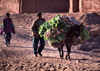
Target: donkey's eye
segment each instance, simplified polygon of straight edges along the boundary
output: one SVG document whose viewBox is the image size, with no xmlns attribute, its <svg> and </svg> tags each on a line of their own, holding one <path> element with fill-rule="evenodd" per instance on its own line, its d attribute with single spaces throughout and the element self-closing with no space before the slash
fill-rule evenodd
<svg viewBox="0 0 100 71">
<path fill-rule="evenodd" d="M 77 30 L 76 33 L 78 33 Z"/>
</svg>

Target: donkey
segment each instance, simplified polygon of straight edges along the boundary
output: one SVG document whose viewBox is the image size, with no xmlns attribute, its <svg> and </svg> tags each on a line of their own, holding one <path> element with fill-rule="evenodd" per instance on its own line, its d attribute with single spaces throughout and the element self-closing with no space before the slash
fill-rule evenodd
<svg viewBox="0 0 100 71">
<path fill-rule="evenodd" d="M 65 36 L 64 44 L 59 47 L 58 49 L 60 57 L 61 58 L 63 58 L 64 53 L 63 52 L 63 46 L 66 44 L 67 51 L 66 60 L 69 59 L 67 60 L 71 60 L 70 56 L 71 48 L 72 44 L 73 46 L 74 40 L 73 38 L 75 38 L 73 37 L 78 38 L 80 35 L 81 27 L 83 24 L 83 22 L 80 26 L 78 25 L 74 25 L 73 23 L 73 25 L 69 30 L 67 34 Z"/>
</svg>

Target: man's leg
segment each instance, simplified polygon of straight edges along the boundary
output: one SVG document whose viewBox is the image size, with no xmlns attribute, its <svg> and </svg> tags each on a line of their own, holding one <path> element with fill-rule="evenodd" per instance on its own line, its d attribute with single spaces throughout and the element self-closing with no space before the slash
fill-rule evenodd
<svg viewBox="0 0 100 71">
<path fill-rule="evenodd" d="M 38 38 L 34 37 L 33 38 L 33 52 L 37 58 L 37 54 L 38 42 Z"/>
<path fill-rule="evenodd" d="M 42 56 L 42 54 L 41 53 L 44 48 L 45 44 L 45 42 L 44 38 L 39 37 L 40 41 L 40 46 L 38 50 L 39 55 Z"/>
<path fill-rule="evenodd" d="M 8 43 L 10 46 L 11 34 L 12 33 L 9 33 L 8 36 Z"/>
<path fill-rule="evenodd" d="M 8 44 L 8 34 L 5 33 L 4 35 L 5 39 L 5 46 L 8 46 L 7 42 Z"/>
</svg>

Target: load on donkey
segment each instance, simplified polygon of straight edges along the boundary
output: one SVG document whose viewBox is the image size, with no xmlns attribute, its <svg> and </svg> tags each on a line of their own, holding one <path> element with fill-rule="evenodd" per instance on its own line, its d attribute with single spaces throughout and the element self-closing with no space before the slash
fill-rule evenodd
<svg viewBox="0 0 100 71">
<path fill-rule="evenodd" d="M 72 44 L 77 44 L 78 42 L 78 44 L 83 42 L 85 40 L 89 39 L 89 35 L 88 37 L 89 34 L 87 30 L 86 30 L 84 25 L 79 22 L 74 19 L 76 18 L 71 17 L 67 17 L 59 15 L 56 16 L 52 19 L 50 21 L 43 23 L 44 24 L 40 26 L 39 31 L 40 36 L 45 38 L 45 40 L 47 40 L 49 45 L 54 48 L 58 48 L 60 56 L 60 58 L 63 58 L 63 47 L 66 43 L 67 52 L 68 51 L 66 56 L 66 60 L 67 59 L 71 60 L 70 57 L 71 48 Z M 77 41 L 77 42 L 75 41 L 76 39 Z"/>
</svg>

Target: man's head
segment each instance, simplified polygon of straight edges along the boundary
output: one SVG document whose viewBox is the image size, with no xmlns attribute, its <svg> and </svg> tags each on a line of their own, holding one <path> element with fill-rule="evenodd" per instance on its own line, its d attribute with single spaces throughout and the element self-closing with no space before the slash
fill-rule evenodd
<svg viewBox="0 0 100 71">
<path fill-rule="evenodd" d="M 6 13 L 6 18 L 9 19 L 10 18 L 10 14 L 8 13 Z"/>
<path fill-rule="evenodd" d="M 37 13 L 38 19 L 41 20 L 42 18 L 42 13 Z"/>
</svg>

